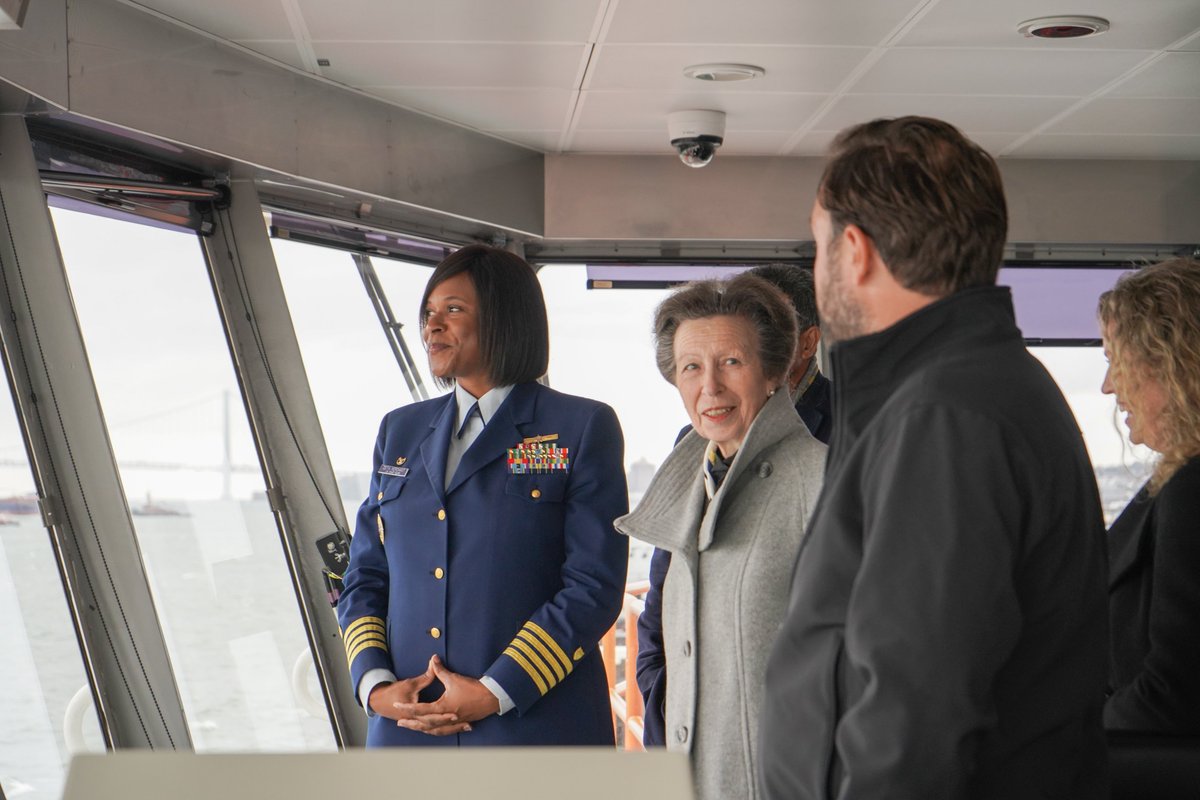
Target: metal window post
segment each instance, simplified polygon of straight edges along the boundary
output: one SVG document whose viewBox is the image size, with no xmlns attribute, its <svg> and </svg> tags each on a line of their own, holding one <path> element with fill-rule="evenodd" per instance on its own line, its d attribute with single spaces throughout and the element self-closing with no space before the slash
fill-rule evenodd
<svg viewBox="0 0 1200 800">
<path fill-rule="evenodd" d="M 318 540 L 348 542 L 347 526 L 336 483 L 257 194 L 252 182 L 234 181 L 229 208 L 216 209 L 214 234 L 203 241 L 214 289 L 264 471 L 270 501 L 279 526 L 282 543 L 338 746 L 362 746 L 365 742 L 365 716 L 354 697 L 337 619 L 329 604 Z"/>
<path fill-rule="evenodd" d="M 192 748 L 181 703 L 107 431 L 24 119 L 0 114 L 0 347 L 40 500 L 82 652 L 102 730 L 109 747 Z"/>
<path fill-rule="evenodd" d="M 396 360 L 414 401 L 427 400 L 429 396 L 402 333 L 403 326 L 395 317 L 370 257 L 356 252 L 353 257 L 370 300 Z"/>
</svg>

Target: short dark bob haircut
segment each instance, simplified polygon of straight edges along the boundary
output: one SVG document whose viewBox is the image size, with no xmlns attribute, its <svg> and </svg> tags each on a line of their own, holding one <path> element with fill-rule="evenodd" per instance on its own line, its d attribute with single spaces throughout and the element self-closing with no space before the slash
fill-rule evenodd
<svg viewBox="0 0 1200 800">
<path fill-rule="evenodd" d="M 548 319 L 541 287 L 531 266 L 523 258 L 498 248 L 482 245 L 470 245 L 457 250 L 437 265 L 426 285 L 419 309 L 419 316 L 422 332 L 426 324 L 426 308 L 432 289 L 446 280 L 462 273 L 468 274 L 476 291 L 479 305 L 479 339 L 482 359 L 488 366 L 488 376 L 494 387 L 506 386 L 538 380 L 548 369 L 549 347 Z M 438 385 L 444 387 L 452 386 L 454 381 L 434 378 Z"/>
<path fill-rule="evenodd" d="M 655 311 L 654 334 L 657 366 L 665 379 L 672 384 L 676 383 L 676 366 L 673 347 L 676 333 L 683 322 L 726 316 L 736 317 L 749 321 L 757 336 L 758 354 L 765 378 L 782 382 L 791 366 L 797 344 L 797 327 L 796 316 L 787 298 L 781 290 L 767 280 L 747 272 L 727 281 L 702 281 L 688 284 L 662 302 Z"/>
<path fill-rule="evenodd" d="M 993 158 L 951 124 L 933 118 L 910 116 L 893 119 L 879 119 L 848 128 L 836 137 L 818 191 L 819 204 L 830 214 L 835 239 L 851 223 L 869 236 L 892 275 L 904 287 L 928 296 L 944 296 L 968 287 L 995 284 L 1007 235 L 1007 209 L 1000 173 Z"/>
</svg>

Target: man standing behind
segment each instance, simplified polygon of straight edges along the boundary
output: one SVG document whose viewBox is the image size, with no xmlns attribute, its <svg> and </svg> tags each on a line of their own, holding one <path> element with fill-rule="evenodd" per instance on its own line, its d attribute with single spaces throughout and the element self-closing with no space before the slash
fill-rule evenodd
<svg viewBox="0 0 1200 800">
<path fill-rule="evenodd" d="M 812 211 L 817 297 L 834 373 L 834 427 L 824 487 L 794 573 L 789 610 L 767 666 L 761 773 L 766 796 L 774 799 L 1008 800 L 1048 796 L 1084 800 L 1108 796 L 1102 723 L 1106 665 L 1105 544 L 1097 487 L 1078 428 L 1053 380 L 1026 350 L 1014 320 L 1010 291 L 994 285 L 1006 237 L 1007 213 L 1000 177 L 993 159 L 949 124 L 928 118 L 908 117 L 861 124 L 838 135 Z"/>
</svg>

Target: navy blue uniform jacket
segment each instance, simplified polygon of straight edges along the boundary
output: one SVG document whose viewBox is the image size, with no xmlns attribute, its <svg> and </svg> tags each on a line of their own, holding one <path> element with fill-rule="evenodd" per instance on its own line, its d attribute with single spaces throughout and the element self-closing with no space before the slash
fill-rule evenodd
<svg viewBox="0 0 1200 800">
<path fill-rule="evenodd" d="M 367 746 L 542 745 L 613 744 L 613 730 L 605 674 L 597 643 L 620 613 L 626 576 L 627 540 L 615 532 L 612 520 L 628 512 L 622 433 L 610 407 L 530 383 L 517 385 L 466 452 L 447 490 L 444 479 L 449 439 L 457 412 L 454 394 L 395 409 L 384 418 L 376 445 L 370 494 L 359 510 L 338 613 L 355 688 L 367 670 L 386 667 L 401 679 L 423 674 L 433 653 L 452 671 L 472 677 L 491 676 L 515 702 L 515 710 L 473 723 L 473 732 L 437 738 L 398 727 L 390 718 L 370 717 Z M 541 436 L 566 468 L 522 473 L 509 464 L 510 450 Z M 434 700 L 443 690 L 438 681 L 422 693 L 422 701 Z"/>
</svg>

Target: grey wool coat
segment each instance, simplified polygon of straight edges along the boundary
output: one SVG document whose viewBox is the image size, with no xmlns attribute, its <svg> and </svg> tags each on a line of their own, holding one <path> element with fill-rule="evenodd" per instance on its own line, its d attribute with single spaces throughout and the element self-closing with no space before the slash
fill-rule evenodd
<svg viewBox="0 0 1200 800">
<path fill-rule="evenodd" d="M 663 628 L 667 675 L 666 732 L 669 749 L 690 753 L 697 799 L 756 798 L 757 743 L 766 659 L 772 642 L 786 612 L 789 582 L 807 522 L 821 488 L 826 447 L 810 435 L 784 391 L 771 396 L 752 424 L 723 483 L 711 502 L 706 503 L 702 466 L 707 441 L 693 431 L 684 438 L 660 467 L 637 509 L 615 522 L 618 531 L 673 553 L 664 588 Z"/>
</svg>

